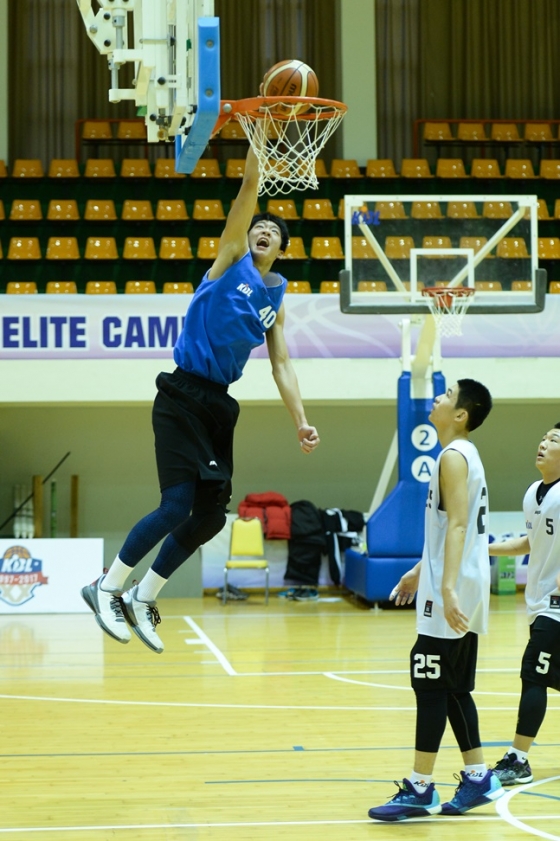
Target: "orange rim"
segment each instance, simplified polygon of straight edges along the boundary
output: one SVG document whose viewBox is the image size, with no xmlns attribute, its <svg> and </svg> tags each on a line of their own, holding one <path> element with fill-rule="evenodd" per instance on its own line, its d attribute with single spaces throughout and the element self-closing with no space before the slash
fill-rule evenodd
<svg viewBox="0 0 560 841">
<path fill-rule="evenodd" d="M 293 115 L 284 115 L 280 113 L 274 113 L 273 118 L 282 121 L 286 121 L 290 119 L 294 119 L 306 121 L 331 119 L 341 114 L 346 114 L 347 106 L 343 103 L 333 100 L 314 97 L 280 96 L 269 97 L 259 96 L 240 100 L 222 100 L 221 105 L 220 119 L 224 116 L 228 118 L 235 117 L 237 113 L 243 113 L 255 119 L 264 118 L 271 115 L 261 109 L 265 107 L 270 108 L 280 104 L 297 106 L 306 104 L 321 109 L 312 112 L 306 111 L 302 113 Z"/>
</svg>

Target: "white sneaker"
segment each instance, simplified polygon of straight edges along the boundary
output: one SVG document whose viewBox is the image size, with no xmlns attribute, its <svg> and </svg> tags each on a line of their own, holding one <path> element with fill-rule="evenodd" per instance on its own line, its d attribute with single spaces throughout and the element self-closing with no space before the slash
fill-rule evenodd
<svg viewBox="0 0 560 841">
<path fill-rule="evenodd" d="M 155 631 L 157 625 L 161 623 L 161 619 L 155 601 L 145 602 L 137 600 L 138 584 L 122 595 L 122 607 L 125 618 L 136 635 L 151 649 L 157 653 L 163 652 L 165 646 Z"/>
<path fill-rule="evenodd" d="M 112 638 L 124 644 L 130 642 L 131 636 L 125 620 L 120 599 L 121 591 L 116 590 L 110 591 L 103 590 L 100 586 L 106 577 L 105 573 L 96 581 L 81 589 L 81 594 L 85 601 L 94 613 L 98 625 Z"/>
</svg>

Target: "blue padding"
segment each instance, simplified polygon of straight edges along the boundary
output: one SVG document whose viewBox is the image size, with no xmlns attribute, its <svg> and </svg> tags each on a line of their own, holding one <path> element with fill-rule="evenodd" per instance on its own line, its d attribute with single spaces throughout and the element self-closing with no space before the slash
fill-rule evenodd
<svg viewBox="0 0 560 841">
<path fill-rule="evenodd" d="M 219 19 L 215 17 L 201 17 L 198 21 L 198 99 L 196 115 L 187 135 L 175 135 L 175 168 L 177 172 L 190 174 L 203 153 L 209 141 L 220 112 L 220 42 Z"/>
<path fill-rule="evenodd" d="M 380 557 L 372 558 L 350 549 L 345 551 L 345 586 L 351 591 L 361 596 L 369 602 L 388 601 L 391 592 L 404 573 L 408 572 L 420 559 L 420 555 L 416 557 Z"/>
</svg>

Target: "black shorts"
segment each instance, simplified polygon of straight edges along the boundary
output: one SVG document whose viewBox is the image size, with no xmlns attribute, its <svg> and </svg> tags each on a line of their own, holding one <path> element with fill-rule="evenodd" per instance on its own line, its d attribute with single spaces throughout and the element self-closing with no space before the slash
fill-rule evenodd
<svg viewBox="0 0 560 841">
<path fill-rule="evenodd" d="M 530 628 L 530 638 L 523 656 L 520 675 L 522 679 L 552 688 L 560 692 L 560 622 L 546 616 L 537 616 Z"/>
<path fill-rule="evenodd" d="M 457 639 L 443 639 L 420 634 L 410 654 L 410 665 L 411 685 L 414 690 L 427 691 L 442 689 L 452 692 L 471 692 L 474 688 L 478 646 L 478 635 L 469 631 L 465 636 Z"/>
<path fill-rule="evenodd" d="M 155 398 L 152 415 L 160 490 L 187 481 L 215 482 L 221 488 L 222 502 L 226 505 L 231 495 L 231 480 L 233 472 L 233 434 L 239 414 L 239 404 L 227 392 L 227 386 L 207 380 L 178 368 L 172 374 L 160 373 L 155 381 L 159 392 Z"/>
</svg>

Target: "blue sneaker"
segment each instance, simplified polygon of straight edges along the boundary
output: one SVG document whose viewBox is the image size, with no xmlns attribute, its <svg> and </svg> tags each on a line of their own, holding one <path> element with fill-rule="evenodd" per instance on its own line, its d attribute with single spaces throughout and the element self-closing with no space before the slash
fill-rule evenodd
<svg viewBox="0 0 560 841">
<path fill-rule="evenodd" d="M 441 811 L 443 815 L 457 815 L 462 814 L 474 808 L 485 805 L 500 798 L 505 792 L 499 779 L 493 771 L 489 770 L 481 781 L 473 781 L 464 771 L 460 772 L 461 776 L 453 775 L 460 781 L 452 800 L 443 804 Z"/>
<path fill-rule="evenodd" d="M 410 781 L 405 778 L 402 782 L 402 788 L 396 780 L 395 783 L 399 789 L 396 795 L 384 805 L 377 807 L 373 807 L 367 812 L 370 818 L 382 821 L 400 821 L 409 818 L 421 817 L 440 813 L 442 808 L 438 794 L 435 789 L 434 783 L 430 783 L 423 794 L 419 794 Z"/>
</svg>

